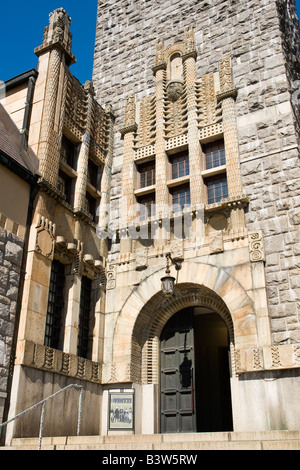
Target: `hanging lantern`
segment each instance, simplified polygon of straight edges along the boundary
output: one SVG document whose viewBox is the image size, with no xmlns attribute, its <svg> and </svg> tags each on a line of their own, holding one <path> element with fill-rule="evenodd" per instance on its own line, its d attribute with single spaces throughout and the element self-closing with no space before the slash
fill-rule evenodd
<svg viewBox="0 0 300 470">
<path fill-rule="evenodd" d="M 162 291 L 165 297 L 170 297 L 174 294 L 175 278 L 171 276 L 166 276 L 161 279 L 162 283 Z"/>
<path fill-rule="evenodd" d="M 170 264 L 171 258 L 170 254 L 166 254 L 167 259 L 166 274 L 167 275 L 162 278 L 161 277 L 162 287 L 162 291 L 165 297 L 171 297 L 174 293 L 175 282 L 175 278 L 171 276 L 170 275 Z"/>
</svg>

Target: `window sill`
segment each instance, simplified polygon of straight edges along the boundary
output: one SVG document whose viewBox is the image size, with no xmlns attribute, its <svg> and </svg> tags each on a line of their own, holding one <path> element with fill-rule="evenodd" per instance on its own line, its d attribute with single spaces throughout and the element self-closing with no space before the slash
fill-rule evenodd
<svg viewBox="0 0 300 470">
<path fill-rule="evenodd" d="M 188 183 L 189 183 L 190 179 L 190 175 L 185 175 L 185 176 L 170 180 L 167 181 L 167 185 L 168 187 L 172 187 L 183 184 Z"/>
<path fill-rule="evenodd" d="M 213 176 L 227 172 L 226 171 L 226 165 L 220 165 L 222 166 L 214 167 L 214 168 L 202 171 L 201 174 L 203 178 Z"/>
<path fill-rule="evenodd" d="M 134 193 L 137 196 L 141 196 L 149 194 L 155 191 L 155 185 L 150 185 L 152 186 L 143 187 L 145 188 L 140 188 L 135 190 Z"/>
</svg>

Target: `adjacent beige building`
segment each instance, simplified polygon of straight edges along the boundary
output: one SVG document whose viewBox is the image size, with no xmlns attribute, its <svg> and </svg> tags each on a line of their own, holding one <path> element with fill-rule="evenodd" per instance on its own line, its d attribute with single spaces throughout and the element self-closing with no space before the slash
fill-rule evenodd
<svg viewBox="0 0 300 470">
<path fill-rule="evenodd" d="M 142 5 L 137 16 L 124 9 L 99 2 L 93 82 L 79 83 L 69 69 L 75 60 L 71 48 L 70 18 L 62 8 L 51 12 L 41 46 L 36 49 L 38 68 L 11 84 L 3 104 L 19 127 L 29 131 L 24 145 L 29 144 L 39 158 L 39 191 L 35 203 L 29 241 L 10 408 L 10 417 L 72 383 L 83 385 L 82 434 L 103 435 L 124 432 L 140 434 L 231 431 L 299 430 L 300 351 L 298 242 L 299 176 L 299 113 L 294 91 L 299 74 L 299 32 L 294 1 L 251 1 L 235 4 L 215 0 L 212 7 L 200 2 L 150 1 Z M 78 392 L 73 389 L 46 409 L 45 435 L 75 435 Z M 37 436 L 40 412 L 33 412 L 9 428 L 8 436 Z M 31 104 L 29 125 L 23 118 L 29 94 Z"/>
<path fill-rule="evenodd" d="M 33 151 L 29 148 L 25 151 L 22 147 L 22 136 L 14 122 L 0 103 L 0 290 L 0 400 L 0 422 L 6 421 L 9 408 L 11 389 L 11 383 L 16 347 L 16 339 L 24 281 L 24 273 L 29 232 L 32 218 L 33 203 L 37 192 L 38 160 Z"/>
</svg>

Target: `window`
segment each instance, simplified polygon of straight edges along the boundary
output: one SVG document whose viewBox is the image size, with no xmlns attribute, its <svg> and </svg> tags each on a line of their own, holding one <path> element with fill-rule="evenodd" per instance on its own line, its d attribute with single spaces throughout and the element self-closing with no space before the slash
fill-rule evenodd
<svg viewBox="0 0 300 470">
<path fill-rule="evenodd" d="M 83 275 L 81 283 L 80 311 L 79 320 L 77 353 L 79 357 L 88 358 L 90 342 L 90 329 L 91 303 L 92 281 L 88 278 Z"/>
<path fill-rule="evenodd" d="M 180 80 L 182 79 L 183 71 L 182 59 L 179 53 L 175 53 L 171 58 L 170 62 L 171 76 L 171 80 Z"/>
<path fill-rule="evenodd" d="M 61 152 L 60 152 L 62 160 L 66 163 L 71 167 L 74 168 L 75 164 L 76 156 L 76 145 L 65 136 L 63 136 L 62 141 Z"/>
<path fill-rule="evenodd" d="M 139 165 L 138 169 L 139 173 L 139 188 L 143 188 L 154 185 L 155 183 L 155 163 L 146 163 L 148 164 Z"/>
<path fill-rule="evenodd" d="M 73 179 L 66 174 L 62 171 L 60 169 L 59 173 L 58 180 L 57 188 L 66 196 L 66 202 L 69 204 L 73 203 L 72 202 L 72 196 L 73 192 L 72 189 L 73 183 Z"/>
<path fill-rule="evenodd" d="M 92 219 L 94 223 L 95 221 L 96 223 L 97 201 L 89 192 L 86 192 L 86 209 L 88 213 L 92 215 Z"/>
<path fill-rule="evenodd" d="M 207 169 L 211 169 L 226 164 L 226 158 L 225 153 L 224 142 L 223 141 L 219 141 L 208 145 L 203 146 L 203 151 L 205 156 L 206 168 Z"/>
<path fill-rule="evenodd" d="M 172 202 L 173 207 L 173 211 L 176 212 L 179 210 L 183 210 L 185 208 L 190 207 L 190 189 L 189 185 L 182 185 L 171 190 Z"/>
<path fill-rule="evenodd" d="M 155 215 L 155 196 L 154 194 L 150 194 L 141 197 L 137 200 L 140 205 L 140 221 L 143 221 L 148 220 L 146 219 Z"/>
<path fill-rule="evenodd" d="M 183 153 L 176 156 L 171 159 L 171 163 L 172 179 L 174 179 L 185 176 L 189 175 L 189 158 L 187 154 Z"/>
<path fill-rule="evenodd" d="M 64 304 L 64 286 L 65 282 L 64 269 L 64 265 L 54 259 L 52 265 L 48 301 L 45 332 L 44 345 L 55 349 L 59 349 L 61 338 L 62 321 Z"/>
<path fill-rule="evenodd" d="M 98 166 L 90 159 L 89 158 L 88 165 L 88 181 L 91 185 L 97 189 L 98 189 L 99 184 L 98 183 Z"/>
<path fill-rule="evenodd" d="M 220 201 L 223 199 L 228 198 L 228 191 L 227 178 L 226 174 L 221 174 L 210 178 L 207 178 L 205 182 L 206 183 L 208 199 L 208 204 L 212 204 Z"/>
</svg>

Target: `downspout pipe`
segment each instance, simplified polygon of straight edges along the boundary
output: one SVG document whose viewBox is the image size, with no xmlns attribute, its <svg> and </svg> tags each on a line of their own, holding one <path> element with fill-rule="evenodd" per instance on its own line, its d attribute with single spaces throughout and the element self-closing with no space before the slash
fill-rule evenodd
<svg viewBox="0 0 300 470">
<path fill-rule="evenodd" d="M 37 73 L 32 73 L 28 80 L 28 84 L 27 95 L 25 105 L 24 115 L 23 122 L 22 130 L 20 131 L 21 135 L 20 146 L 20 154 L 23 151 L 27 151 L 28 149 L 29 128 L 30 126 L 32 109 L 33 105 L 33 98 L 37 76 Z"/>
</svg>

